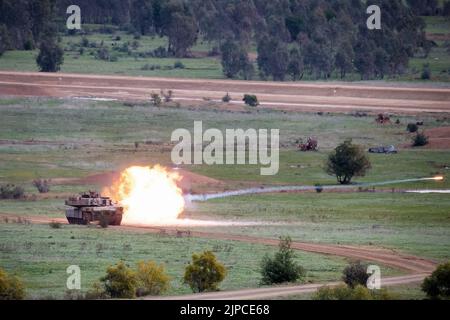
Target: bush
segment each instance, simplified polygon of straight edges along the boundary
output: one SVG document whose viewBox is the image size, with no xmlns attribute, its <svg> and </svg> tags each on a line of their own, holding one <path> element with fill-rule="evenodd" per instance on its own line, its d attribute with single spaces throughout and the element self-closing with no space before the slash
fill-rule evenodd
<svg viewBox="0 0 450 320">
<path fill-rule="evenodd" d="M 320 184 L 316 184 L 315 187 L 315 189 L 317 193 L 321 193 L 323 190 L 323 186 Z"/>
<path fill-rule="evenodd" d="M 109 50 L 107 48 L 103 47 L 97 51 L 97 53 L 96 57 L 101 60 L 108 61 L 110 61 L 111 56 Z"/>
<path fill-rule="evenodd" d="M 256 95 L 245 94 L 243 100 L 245 104 L 250 106 L 253 107 L 257 107 L 259 104 L 258 100 L 256 96 Z"/>
<path fill-rule="evenodd" d="M 125 265 L 122 261 L 117 264 L 113 266 L 108 267 L 105 276 L 99 280 L 103 283 L 104 291 L 109 297 L 114 298 L 135 298 L 136 295 L 137 281 L 136 273 Z"/>
<path fill-rule="evenodd" d="M 151 93 L 151 101 L 154 106 L 158 106 L 159 107 L 161 105 L 162 101 L 160 95 L 156 93 Z"/>
<path fill-rule="evenodd" d="M 428 144 L 428 137 L 423 133 L 417 133 L 415 137 L 413 139 L 413 146 L 416 147 L 424 146 Z"/>
<path fill-rule="evenodd" d="M 291 240 L 290 236 L 285 238 L 280 238 L 279 250 L 273 258 L 266 255 L 263 259 L 261 265 L 262 280 L 260 281 L 264 284 L 277 284 L 287 282 L 294 282 L 305 276 L 305 270 L 294 262 L 294 252 L 291 248 Z"/>
<path fill-rule="evenodd" d="M 0 267 L 0 300 L 21 300 L 25 298 L 25 290 L 23 285 L 20 279 L 14 276 L 9 275 Z"/>
<path fill-rule="evenodd" d="M 60 229 L 62 225 L 62 224 L 56 221 L 51 221 L 49 224 L 49 226 L 53 229 Z"/>
<path fill-rule="evenodd" d="M 407 126 L 407 131 L 411 133 L 414 133 L 418 131 L 418 125 L 414 123 L 409 123 Z"/>
<path fill-rule="evenodd" d="M 186 266 L 184 277 L 184 283 L 189 285 L 193 292 L 215 291 L 219 290 L 219 285 L 224 279 L 227 273 L 225 266 L 217 260 L 214 254 L 210 251 L 205 251 L 200 254 L 192 254 L 192 262 Z"/>
<path fill-rule="evenodd" d="M 396 298 L 385 290 L 370 290 L 363 286 L 357 285 L 354 289 L 343 285 L 332 288 L 326 286 L 319 289 L 312 297 L 313 300 L 392 300 Z"/>
<path fill-rule="evenodd" d="M 23 188 L 19 186 L 16 186 L 12 184 L 8 184 L 4 185 L 0 185 L 0 199 L 19 199 L 24 197 L 25 192 Z"/>
<path fill-rule="evenodd" d="M 49 179 L 36 179 L 33 181 L 33 185 L 38 189 L 39 193 L 48 193 L 50 190 L 50 184 L 51 180 Z"/>
<path fill-rule="evenodd" d="M 164 102 L 171 102 L 173 97 L 173 91 L 171 90 L 166 91 L 168 92 L 162 91 L 161 92 L 161 96 L 165 97 L 164 98 Z"/>
<path fill-rule="evenodd" d="M 425 64 L 422 71 L 421 78 L 423 80 L 430 80 L 431 78 L 431 71 L 429 65 L 430 64 L 426 64 L 426 66 Z"/>
<path fill-rule="evenodd" d="M 351 288 L 355 288 L 357 285 L 366 286 L 369 275 L 367 272 L 367 266 L 362 264 L 359 262 L 354 262 L 347 266 L 343 271 L 343 276 L 342 280 Z"/>
<path fill-rule="evenodd" d="M 228 92 L 227 92 L 225 96 L 223 98 L 222 96 L 222 101 L 226 103 L 229 103 L 232 99 Z"/>
<path fill-rule="evenodd" d="M 139 262 L 137 266 L 137 275 L 138 285 L 137 294 L 138 296 L 151 295 L 159 295 L 165 293 L 169 289 L 170 283 L 170 278 L 166 273 L 163 265 L 158 265 L 152 261 L 146 262 Z"/>
<path fill-rule="evenodd" d="M 433 273 L 423 281 L 421 288 L 426 293 L 429 298 L 436 299 L 450 299 L 450 262 L 439 265 Z"/>
<path fill-rule="evenodd" d="M 344 184 L 349 184 L 354 176 L 364 176 L 367 170 L 371 168 L 371 164 L 362 147 L 352 144 L 352 140 L 347 140 L 338 146 L 328 157 L 326 165 L 326 172 L 331 175 L 335 175 L 339 183 Z"/>
<path fill-rule="evenodd" d="M 185 65 L 180 61 L 176 61 L 174 64 L 174 69 L 185 69 Z"/>
<path fill-rule="evenodd" d="M 106 299 L 108 297 L 107 296 L 102 286 L 103 285 L 98 282 L 95 282 L 93 285 L 92 289 L 88 290 L 85 295 L 84 298 L 84 299 L 89 300 Z"/>
</svg>

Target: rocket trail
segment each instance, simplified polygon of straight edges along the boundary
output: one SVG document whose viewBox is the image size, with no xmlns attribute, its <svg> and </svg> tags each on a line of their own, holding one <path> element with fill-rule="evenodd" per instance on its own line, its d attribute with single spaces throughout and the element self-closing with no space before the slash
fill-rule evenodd
<svg viewBox="0 0 450 320">
<path fill-rule="evenodd" d="M 294 191 L 305 191 L 316 190 L 317 186 L 279 186 L 275 187 L 270 187 L 250 188 L 211 194 L 207 194 L 193 195 L 189 194 L 184 197 L 188 201 L 207 201 L 213 199 L 253 194 L 285 192 Z M 441 176 L 435 177 L 417 178 L 397 180 L 393 180 L 381 182 L 355 184 L 351 185 L 328 185 L 320 186 L 324 190 L 339 190 L 352 189 L 356 187 L 369 187 L 390 185 L 394 184 L 424 181 L 441 181 L 445 178 Z"/>
</svg>

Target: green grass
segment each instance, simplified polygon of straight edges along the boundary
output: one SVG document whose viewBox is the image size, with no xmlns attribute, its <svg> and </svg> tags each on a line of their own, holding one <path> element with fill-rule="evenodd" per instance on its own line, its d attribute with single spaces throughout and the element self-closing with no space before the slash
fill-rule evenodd
<svg viewBox="0 0 450 320">
<path fill-rule="evenodd" d="M 277 238 L 276 237 L 289 234 L 295 240 L 310 242 L 335 243 L 354 245 L 372 245 L 395 249 L 399 251 L 432 258 L 444 261 L 450 259 L 450 199 L 448 195 L 430 194 L 374 193 L 320 193 L 309 193 L 307 194 L 284 194 L 244 196 L 212 200 L 202 203 L 196 203 L 194 208 L 187 214 L 192 218 L 198 218 L 257 221 L 265 222 L 260 226 L 236 227 L 231 232 Z M 222 231 L 219 227 L 211 230 Z M 265 224 L 269 221 L 276 224 Z"/>
<path fill-rule="evenodd" d="M 200 239 L 196 238 L 179 238 L 161 235 L 117 231 L 111 228 L 107 229 L 79 226 L 64 226 L 60 229 L 53 229 L 46 225 L 33 225 L 10 223 L 0 223 L 0 266 L 17 275 L 24 280 L 29 298 L 62 298 L 66 290 L 67 267 L 71 265 L 79 265 L 81 270 L 82 292 L 90 289 L 93 283 L 103 276 L 107 267 L 121 260 L 134 267 L 137 262 L 151 260 L 164 264 L 172 280 L 169 295 L 190 293 L 190 289 L 182 283 L 184 268 L 191 258 L 192 253 L 211 249 L 228 269 L 228 276 L 220 287 L 224 290 L 255 287 L 259 286 L 260 278 L 259 267 L 262 257 L 266 254 L 273 254 L 277 248 L 238 242 Z M 306 268 L 307 272 L 306 282 L 327 282 L 339 278 L 348 261 L 341 258 L 301 252 L 296 252 L 296 261 Z M 390 275 L 400 274 L 397 270 L 383 267 L 383 272 Z"/>
<path fill-rule="evenodd" d="M 365 147 L 383 144 L 404 145 L 412 137 L 405 131 L 406 123 L 424 120 L 426 129 L 450 124 L 438 116 L 424 116 L 419 119 L 409 116 L 400 116 L 401 125 L 377 126 L 373 117 L 356 118 L 350 115 L 285 113 L 273 111 L 227 112 L 220 105 L 204 110 L 189 110 L 184 108 L 139 106 L 130 107 L 118 102 L 96 102 L 55 99 L 22 99 L 0 98 L 0 183 L 15 183 L 24 186 L 27 194 L 37 193 L 31 183 L 33 178 L 81 178 L 89 175 L 121 169 L 132 164 L 146 165 L 160 163 L 170 166 L 170 134 L 176 127 L 192 130 L 194 120 L 202 120 L 205 128 L 278 128 L 281 135 L 280 173 L 266 178 L 259 175 L 259 166 L 185 166 L 188 170 L 226 181 L 231 189 L 245 187 L 251 184 L 263 185 L 303 184 L 335 184 L 335 178 L 324 173 L 323 164 L 329 151 L 348 137 Z M 245 227 L 208 227 L 209 231 L 240 233 L 275 238 L 286 234 L 299 241 L 379 246 L 444 261 L 450 258 L 450 204 L 448 195 L 389 193 L 390 185 L 381 193 L 324 193 L 260 195 L 229 198 L 194 204 L 186 214 L 193 218 L 262 221 L 261 226 Z M 198 239 L 181 239 L 145 234 L 131 234 L 93 228 L 65 226 L 58 231 L 47 226 L 0 224 L 0 265 L 24 278 L 31 297 L 50 295 L 60 297 L 64 294 L 65 270 L 69 264 L 78 263 L 86 273 L 83 284 L 85 290 L 102 275 L 107 265 L 122 259 L 132 264 L 139 260 L 150 259 L 166 263 L 173 278 L 171 295 L 190 291 L 180 282 L 182 271 L 192 252 L 217 247 L 219 258 L 230 267 L 230 276 L 223 285 L 223 290 L 258 286 L 258 263 L 265 252 L 273 252 L 273 248 L 240 243 Z M 396 155 L 370 155 L 372 170 L 356 182 L 371 182 L 447 174 L 450 151 L 406 148 Z M 19 216 L 36 215 L 63 217 L 63 199 L 68 194 L 101 187 L 96 185 L 62 183 L 53 186 L 47 200 L 0 200 L 0 212 Z M 337 280 L 346 261 L 338 258 L 299 253 L 299 260 L 309 271 L 307 282 Z M 318 136 L 320 151 L 313 153 L 296 152 L 295 140 L 309 136 Z M 391 186 L 397 188 L 450 188 L 447 178 L 443 183 L 423 182 Z M 137 151 L 133 145 L 136 141 L 141 143 Z M 123 250 L 129 244 L 133 250 Z M 228 244 L 233 250 L 224 249 Z"/>
</svg>

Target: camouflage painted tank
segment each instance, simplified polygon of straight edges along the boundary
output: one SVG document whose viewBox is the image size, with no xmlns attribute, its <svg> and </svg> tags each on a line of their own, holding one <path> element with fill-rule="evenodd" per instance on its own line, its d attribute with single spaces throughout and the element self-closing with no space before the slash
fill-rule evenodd
<svg viewBox="0 0 450 320">
<path fill-rule="evenodd" d="M 96 192 L 90 192 L 79 194 L 81 196 L 71 197 L 65 201 L 65 205 L 71 207 L 66 210 L 66 216 L 69 224 L 81 224 L 85 225 L 97 221 L 107 221 L 109 225 L 120 225 L 122 220 L 123 208 L 114 203 L 109 197 L 102 197 Z"/>
</svg>

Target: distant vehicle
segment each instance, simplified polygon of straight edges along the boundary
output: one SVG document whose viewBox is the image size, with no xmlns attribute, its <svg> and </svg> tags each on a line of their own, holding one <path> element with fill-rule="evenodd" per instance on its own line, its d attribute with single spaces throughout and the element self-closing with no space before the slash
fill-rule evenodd
<svg viewBox="0 0 450 320">
<path fill-rule="evenodd" d="M 71 224 L 80 224 L 85 225 L 95 221 L 100 221 L 105 218 L 109 225 L 120 225 L 122 220 L 123 211 L 123 207 L 117 205 L 108 197 L 102 197 L 96 192 L 90 191 L 80 194 L 80 196 L 71 197 L 65 201 L 65 205 L 71 207 L 66 210 L 66 217 L 70 225 Z"/>
<path fill-rule="evenodd" d="M 390 154 L 394 154 L 398 153 L 397 149 L 392 145 L 388 146 L 381 146 L 377 147 L 369 148 L 369 153 L 379 153 Z"/>
</svg>

